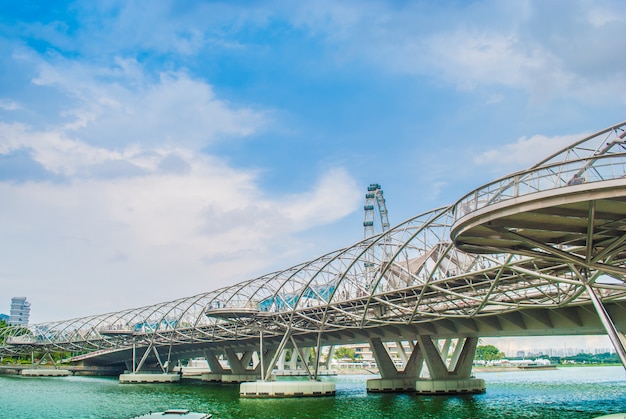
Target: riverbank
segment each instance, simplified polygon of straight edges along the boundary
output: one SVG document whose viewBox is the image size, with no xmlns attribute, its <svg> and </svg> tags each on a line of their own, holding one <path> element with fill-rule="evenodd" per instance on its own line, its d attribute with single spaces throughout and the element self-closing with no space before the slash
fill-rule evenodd
<svg viewBox="0 0 626 419">
<path fill-rule="evenodd" d="M 472 368 L 472 372 L 488 373 L 491 372 L 507 372 L 526 371 L 531 370 L 534 368 L 523 369 L 516 366 L 475 366 Z M 336 369 L 337 375 L 378 375 L 379 373 L 377 368 L 343 368 L 339 369 Z M 550 369 L 554 369 L 561 366 L 552 365 Z M 536 370 L 543 369 L 549 369 L 537 367 Z"/>
<path fill-rule="evenodd" d="M 527 369 L 519 368 L 516 366 L 510 366 L 506 367 L 502 366 L 487 366 L 489 367 L 481 366 L 475 366 L 472 368 L 472 372 L 486 373 L 493 372 L 515 372 L 520 371 L 520 372 L 532 370 L 533 369 Z M 555 369 L 556 366 L 552 366 L 551 369 Z M 541 369 L 540 367 L 535 369 Z"/>
<path fill-rule="evenodd" d="M 338 369 L 333 369 L 337 374 L 338 375 L 378 375 L 379 373 L 378 369 L 376 368 L 342 368 Z"/>
</svg>

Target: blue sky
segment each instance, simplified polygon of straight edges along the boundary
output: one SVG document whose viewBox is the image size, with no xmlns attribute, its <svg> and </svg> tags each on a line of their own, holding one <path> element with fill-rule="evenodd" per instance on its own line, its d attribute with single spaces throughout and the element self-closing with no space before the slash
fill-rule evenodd
<svg viewBox="0 0 626 419">
<path fill-rule="evenodd" d="M 626 120 L 626 7 L 622 1 L 314 1 L 213 2 L 209 1 L 87 1 L 71 2 L 7 2 L 0 17 L 0 263 L 1 312 L 8 312 L 11 296 L 26 295 L 32 304 L 31 320 L 37 322 L 64 319 L 145 305 L 208 291 L 302 262 L 362 239 L 364 194 L 370 182 L 383 185 L 391 225 L 454 200 L 481 184 L 530 165 L 583 134 Z"/>
</svg>

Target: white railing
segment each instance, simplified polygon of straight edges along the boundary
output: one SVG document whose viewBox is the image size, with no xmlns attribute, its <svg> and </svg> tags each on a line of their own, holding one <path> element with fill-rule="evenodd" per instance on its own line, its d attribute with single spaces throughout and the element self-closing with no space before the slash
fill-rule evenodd
<svg viewBox="0 0 626 419">
<path fill-rule="evenodd" d="M 455 222 L 468 214 L 501 202 L 537 193 L 560 188 L 575 186 L 579 184 L 598 182 L 622 178 L 626 177 L 626 153 L 617 153 L 576 160 L 565 163 L 557 163 L 528 170 L 490 183 L 475 190 L 461 198 L 454 206 L 454 218 Z"/>
</svg>

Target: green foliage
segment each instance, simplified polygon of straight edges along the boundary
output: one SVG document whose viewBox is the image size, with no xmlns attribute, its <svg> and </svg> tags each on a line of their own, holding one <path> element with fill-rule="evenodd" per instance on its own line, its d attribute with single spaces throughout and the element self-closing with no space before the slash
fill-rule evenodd
<svg viewBox="0 0 626 419">
<path fill-rule="evenodd" d="M 336 359 L 346 359 L 355 360 L 356 358 L 356 354 L 354 349 L 353 348 L 345 347 L 340 347 L 336 349 L 335 349 L 333 357 Z"/>
<path fill-rule="evenodd" d="M 286 349 L 285 361 L 287 362 L 291 362 L 293 357 L 300 358 L 298 352 L 294 350 L 290 349 Z M 308 363 L 314 362 L 315 360 L 315 352 L 314 348 L 309 348 L 308 354 L 308 358 L 306 361 Z M 306 356 L 307 355 L 305 352 L 304 356 Z"/>
<path fill-rule="evenodd" d="M 6 341 L 7 336 L 15 336 L 32 335 L 32 332 L 26 327 L 9 326 L 6 322 L 0 320 L 0 344 Z"/>
<path fill-rule="evenodd" d="M 567 363 L 567 362 L 579 364 L 617 364 L 621 363 L 620 359 L 616 353 L 612 353 L 606 352 L 607 353 L 596 354 L 582 353 L 572 356 L 564 357 L 560 359 L 561 363 Z"/>
<path fill-rule="evenodd" d="M 489 361 L 503 359 L 505 356 L 505 354 L 499 350 L 499 349 L 492 345 L 477 346 L 476 352 L 475 359 L 480 360 Z"/>
</svg>

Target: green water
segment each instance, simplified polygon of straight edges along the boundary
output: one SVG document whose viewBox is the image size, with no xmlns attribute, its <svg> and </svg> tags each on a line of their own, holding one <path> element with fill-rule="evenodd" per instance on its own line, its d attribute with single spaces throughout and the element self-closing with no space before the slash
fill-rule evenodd
<svg viewBox="0 0 626 419">
<path fill-rule="evenodd" d="M 55 377 L 43 378 L 0 375 L 0 418 L 127 418 L 144 413 L 171 408 L 185 408 L 196 411 L 213 413 L 214 418 L 391 418 L 591 418 L 599 415 L 626 411 L 626 374 L 623 367 L 590 367 L 586 368 L 565 368 L 547 371 L 520 371 L 501 373 L 480 373 L 475 375 L 486 380 L 487 392 L 481 395 L 459 396 L 419 396 L 411 394 L 366 394 L 364 381 L 372 376 L 341 376 L 324 378 L 336 382 L 337 396 L 325 398 L 270 399 L 240 399 L 237 385 L 210 384 L 194 381 L 172 384 L 119 384 L 116 378 L 84 377 Z"/>
</svg>

